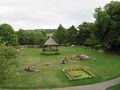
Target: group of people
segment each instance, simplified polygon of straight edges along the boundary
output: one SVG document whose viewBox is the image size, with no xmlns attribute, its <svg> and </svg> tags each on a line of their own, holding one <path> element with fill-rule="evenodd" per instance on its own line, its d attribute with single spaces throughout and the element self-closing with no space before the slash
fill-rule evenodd
<svg viewBox="0 0 120 90">
<path fill-rule="evenodd" d="M 84 54 L 79 55 L 81 56 L 77 55 L 75 55 L 70 59 L 75 60 L 88 60 L 89 58 L 90 57 Z"/>
<path fill-rule="evenodd" d="M 79 55 L 81 56 L 77 55 L 79 56 L 74 55 L 71 59 L 74 60 L 85 60 L 89 59 L 89 56 L 88 56 L 84 54 Z M 38 71 L 40 70 L 37 70 L 35 66 L 30 66 L 32 67 L 28 66 L 25 66 L 24 70 L 29 72 L 33 72 Z M 68 61 L 66 56 L 65 56 L 61 63 L 62 64 L 67 64 Z M 96 58 L 93 59 L 93 64 L 96 64 Z"/>
<path fill-rule="evenodd" d="M 76 56 L 75 55 L 70 59 L 75 60 L 88 60 L 89 58 L 90 57 L 84 54 L 82 54 L 79 56 L 80 55 Z M 67 57 L 64 57 L 64 58 L 61 63 L 62 64 L 67 64 L 68 60 L 67 61 Z M 93 64 L 96 64 L 96 58 L 93 59 Z"/>
<path fill-rule="evenodd" d="M 28 66 L 25 66 L 24 70 L 29 72 L 33 72 L 38 71 L 35 66 L 30 66 L 32 67 Z"/>
<path fill-rule="evenodd" d="M 73 56 L 72 59 L 74 60 L 78 59 L 76 60 L 87 60 L 89 57 L 86 55 L 82 54 L 81 56 Z M 30 72 L 36 72 L 40 70 L 37 70 L 35 66 L 30 66 L 32 67 L 28 66 L 25 66 L 24 70 Z M 68 60 L 67 61 L 67 57 L 64 57 L 64 58 L 61 63 L 62 64 L 67 64 Z M 96 64 L 96 58 L 93 59 L 93 64 Z M 18 68 L 17 64 L 16 67 L 17 68 Z"/>
</svg>

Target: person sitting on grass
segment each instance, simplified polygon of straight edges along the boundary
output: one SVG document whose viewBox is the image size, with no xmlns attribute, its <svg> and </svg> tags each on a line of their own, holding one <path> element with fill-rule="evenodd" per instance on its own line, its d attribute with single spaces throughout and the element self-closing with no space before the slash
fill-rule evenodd
<svg viewBox="0 0 120 90">
<path fill-rule="evenodd" d="M 25 68 L 25 71 L 31 71 L 29 66 L 25 66 L 24 70 Z"/>
<path fill-rule="evenodd" d="M 62 59 L 62 64 L 66 64 L 67 62 L 67 58 L 65 57 L 63 61 Z"/>
<path fill-rule="evenodd" d="M 86 54 L 81 54 L 80 56 L 80 60 L 88 60 L 89 56 L 85 55 Z"/>
<path fill-rule="evenodd" d="M 32 72 L 39 71 L 34 67 L 36 66 L 28 67 L 30 66 L 26 66 L 25 69 L 25 71 Z"/>
<path fill-rule="evenodd" d="M 74 55 L 73 55 L 71 59 L 74 60 L 76 60 L 76 57 L 78 56 Z"/>
<path fill-rule="evenodd" d="M 80 60 L 80 56 L 78 54 L 76 57 L 77 60 Z"/>
</svg>

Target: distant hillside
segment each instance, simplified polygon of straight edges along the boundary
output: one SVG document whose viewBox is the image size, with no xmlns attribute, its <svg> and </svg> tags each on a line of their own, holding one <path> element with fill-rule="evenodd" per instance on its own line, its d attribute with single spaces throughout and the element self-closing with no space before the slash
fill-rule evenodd
<svg viewBox="0 0 120 90">
<path fill-rule="evenodd" d="M 57 30 L 55 29 L 45 29 L 45 30 L 48 34 L 52 34 Z"/>
<path fill-rule="evenodd" d="M 46 31 L 47 34 L 52 34 L 57 30 L 55 29 L 27 29 L 24 31 Z M 25 30 L 23 29 L 22 29 L 20 30 Z"/>
</svg>

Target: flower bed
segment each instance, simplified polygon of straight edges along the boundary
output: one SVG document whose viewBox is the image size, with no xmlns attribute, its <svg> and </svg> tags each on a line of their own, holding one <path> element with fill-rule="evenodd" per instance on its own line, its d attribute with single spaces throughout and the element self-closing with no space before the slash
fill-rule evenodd
<svg viewBox="0 0 120 90">
<path fill-rule="evenodd" d="M 59 55 L 61 53 L 57 52 L 41 52 L 42 55 Z"/>
<path fill-rule="evenodd" d="M 86 79 L 90 78 L 95 77 L 95 75 L 89 71 L 84 69 L 80 67 L 76 67 L 78 68 L 69 68 L 63 69 L 64 73 L 65 73 L 69 80 L 75 80 L 82 79 Z"/>
</svg>

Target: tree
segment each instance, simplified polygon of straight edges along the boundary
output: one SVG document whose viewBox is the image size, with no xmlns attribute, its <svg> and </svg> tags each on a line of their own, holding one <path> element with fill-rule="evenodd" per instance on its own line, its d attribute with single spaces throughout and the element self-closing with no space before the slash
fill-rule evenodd
<svg viewBox="0 0 120 90">
<path fill-rule="evenodd" d="M 92 23 L 87 22 L 83 22 L 82 24 L 78 26 L 79 32 L 79 33 L 77 37 L 77 42 L 80 44 L 84 44 L 85 41 L 89 38 L 90 38 L 91 31 L 94 30 L 94 24 Z"/>
<path fill-rule="evenodd" d="M 26 43 L 26 37 L 25 32 L 21 29 L 17 32 L 16 32 L 18 39 L 18 43 L 21 45 L 25 45 Z"/>
<path fill-rule="evenodd" d="M 64 27 L 60 24 L 57 30 L 54 34 L 53 36 L 59 44 L 66 44 L 66 31 Z"/>
<path fill-rule="evenodd" d="M 74 25 L 72 25 L 67 31 L 67 38 L 66 36 L 67 40 L 67 43 L 72 44 L 76 44 L 75 39 L 76 41 L 77 32 L 78 32 Z"/>
<path fill-rule="evenodd" d="M 99 41 L 105 48 L 110 50 L 111 48 L 111 50 L 120 51 L 120 46 L 119 48 L 120 44 L 120 2 L 116 1 L 112 1 L 112 2 L 105 5 L 103 9 L 102 8 L 98 8 L 95 10 L 95 14 L 94 15 L 96 19 L 95 24 L 97 29 L 95 31 L 95 35 L 96 37 Z"/>
<path fill-rule="evenodd" d="M 46 31 L 40 30 L 36 30 L 34 33 L 35 45 L 43 45 L 47 38 L 47 35 Z"/>
<path fill-rule="evenodd" d="M 47 33 L 45 31 L 41 30 L 37 29 L 39 30 L 24 30 L 20 29 L 17 33 L 18 39 L 19 44 L 22 45 L 43 45 L 43 44 L 47 38 Z"/>
<path fill-rule="evenodd" d="M 17 38 L 15 33 L 13 29 L 10 25 L 6 24 L 1 24 L 0 27 L 0 36 L 1 42 L 5 43 L 5 45 L 15 45 L 17 41 Z"/>
</svg>

